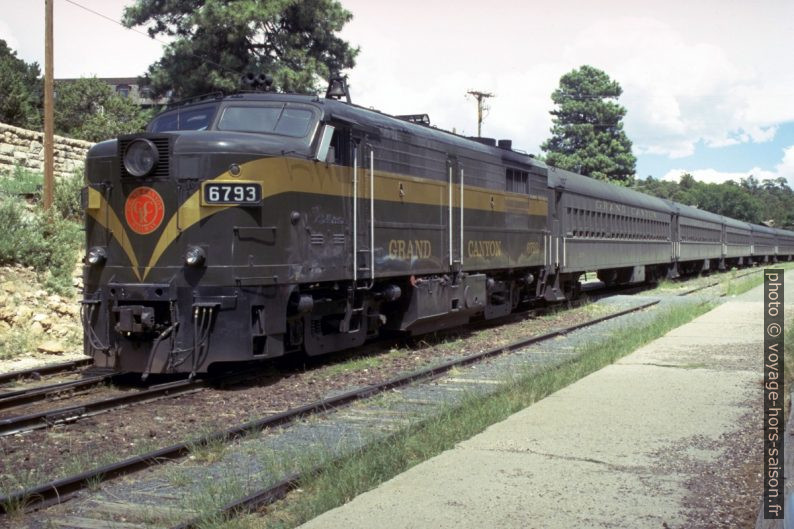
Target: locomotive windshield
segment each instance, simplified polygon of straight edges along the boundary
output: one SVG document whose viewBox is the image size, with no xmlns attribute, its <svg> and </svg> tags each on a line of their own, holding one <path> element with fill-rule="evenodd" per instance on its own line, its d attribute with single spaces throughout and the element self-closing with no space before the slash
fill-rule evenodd
<svg viewBox="0 0 794 529">
<path fill-rule="evenodd" d="M 185 108 L 178 108 L 164 113 L 153 120 L 149 126 L 149 132 L 162 132 L 186 130 L 198 131 L 212 129 L 228 131 L 270 134 L 300 138 L 306 138 L 315 130 L 318 119 L 316 112 L 312 109 L 283 103 L 246 103 L 232 104 L 221 107 L 222 103 L 214 102 Z M 220 116 L 215 123 L 220 107 Z"/>
<path fill-rule="evenodd" d="M 153 120 L 149 127 L 149 132 L 160 132 L 184 130 L 206 130 L 210 125 L 219 106 L 217 103 L 203 105 L 181 109 L 177 109 L 173 111 L 164 113 Z"/>
<path fill-rule="evenodd" d="M 306 137 L 313 129 L 316 122 L 315 113 L 308 109 L 289 106 L 282 104 L 268 105 L 236 105 L 225 107 L 217 126 L 217 130 L 274 134 L 295 137 Z"/>
</svg>

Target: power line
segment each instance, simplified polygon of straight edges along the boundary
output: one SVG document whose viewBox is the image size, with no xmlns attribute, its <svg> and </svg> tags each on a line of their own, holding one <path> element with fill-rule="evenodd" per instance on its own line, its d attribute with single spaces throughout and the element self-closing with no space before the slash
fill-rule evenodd
<svg viewBox="0 0 794 529">
<path fill-rule="evenodd" d="M 142 31 L 132 28 L 126 26 L 119 21 L 111 17 L 87 7 L 76 2 L 72 0 L 64 0 L 64 1 L 93 14 L 118 25 L 125 29 L 142 35 L 146 37 L 166 45 L 170 43 L 157 38 L 154 36 Z"/>
<path fill-rule="evenodd" d="M 146 32 L 129 27 L 125 25 L 121 22 L 111 17 L 87 7 L 73 0 L 63 0 L 68 3 L 111 22 L 120 26 L 125 29 L 139 34 L 165 45 L 170 45 L 171 43 L 158 38 Z M 206 62 L 230 73 L 241 75 L 241 72 L 229 68 L 217 63 L 206 57 L 190 52 L 183 52 L 195 58 Z"/>
</svg>

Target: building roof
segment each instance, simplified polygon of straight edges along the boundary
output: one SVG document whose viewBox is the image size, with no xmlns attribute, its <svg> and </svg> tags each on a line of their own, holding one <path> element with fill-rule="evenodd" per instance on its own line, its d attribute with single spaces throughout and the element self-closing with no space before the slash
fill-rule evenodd
<svg viewBox="0 0 794 529">
<path fill-rule="evenodd" d="M 120 85 L 124 84 L 129 85 L 140 85 L 138 77 L 114 77 L 110 78 L 95 78 L 105 82 L 112 85 Z M 57 78 L 53 81 L 58 82 L 73 82 L 78 80 L 81 78 Z"/>
</svg>

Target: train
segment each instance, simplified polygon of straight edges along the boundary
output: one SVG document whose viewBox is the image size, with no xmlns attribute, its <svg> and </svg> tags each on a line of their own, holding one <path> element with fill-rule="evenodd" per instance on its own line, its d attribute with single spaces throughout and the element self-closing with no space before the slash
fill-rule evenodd
<svg viewBox="0 0 794 529">
<path fill-rule="evenodd" d="M 244 92 L 200 98 L 165 110 L 151 120 L 144 132 L 97 143 L 87 154 L 83 195 L 86 240 L 81 307 L 85 351 L 100 369 L 143 374 L 199 374 L 233 363 L 270 359 L 293 353 L 314 356 L 356 347 L 384 333 L 415 335 L 508 315 L 522 303 L 563 301 L 578 296 L 582 274 L 592 270 L 609 285 L 656 281 L 661 278 L 787 260 L 794 256 L 794 232 L 742 222 L 552 167 L 514 148 L 509 140 L 467 137 L 430 126 L 426 115 L 392 116 L 354 104 L 329 90 L 325 97 L 271 92 Z"/>
</svg>

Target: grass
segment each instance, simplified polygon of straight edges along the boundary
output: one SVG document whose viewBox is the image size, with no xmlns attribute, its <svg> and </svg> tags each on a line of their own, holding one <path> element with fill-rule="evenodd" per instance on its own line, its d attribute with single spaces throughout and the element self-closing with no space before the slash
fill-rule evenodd
<svg viewBox="0 0 794 529">
<path fill-rule="evenodd" d="M 4 497 L 17 493 L 30 488 L 38 484 L 40 476 L 35 470 L 24 470 L 11 474 L 4 474 L 0 475 L 0 494 Z M 27 497 L 10 500 L 2 503 L 8 517 L 15 517 L 21 515 L 24 511 L 29 501 Z"/>
<path fill-rule="evenodd" d="M 373 369 L 382 365 L 385 360 L 382 355 L 372 355 L 368 356 L 361 356 L 352 358 L 346 361 L 331 365 L 330 365 L 323 370 L 323 375 L 330 377 L 346 373 L 364 370 L 365 369 Z"/>
<path fill-rule="evenodd" d="M 77 253 L 82 243 L 83 234 L 80 225 L 64 218 L 57 211 L 45 211 L 40 208 L 29 209 L 20 199 L 0 197 L 0 241 L 0 264 L 19 264 L 32 267 L 36 271 L 48 290 L 69 296 L 72 292 L 72 275 L 77 259 Z"/>
<path fill-rule="evenodd" d="M 0 360 L 5 360 L 14 358 L 28 354 L 35 348 L 37 341 L 40 337 L 33 334 L 28 325 L 21 325 L 19 326 L 14 326 L 4 332 L 0 332 Z"/>
<path fill-rule="evenodd" d="M 204 442 L 203 439 L 218 431 L 218 428 L 210 424 L 204 424 L 197 429 L 194 439 L 187 443 L 190 454 L 190 460 L 202 463 L 210 464 L 222 460 L 229 446 L 225 440 L 221 439 L 213 439 L 208 442 Z"/>
<path fill-rule="evenodd" d="M 18 166 L 17 165 L 9 175 L 0 175 L 0 195 L 12 196 L 27 195 L 41 195 L 43 184 L 43 174 Z"/>
<path fill-rule="evenodd" d="M 82 210 L 80 202 L 81 190 L 83 183 L 83 167 L 78 167 L 69 176 L 57 178 L 54 189 L 53 200 L 55 208 L 63 218 L 80 221 L 82 217 Z M 18 198 L 22 196 L 30 196 L 34 202 L 41 202 L 43 190 L 43 173 L 17 166 L 9 175 L 0 175 L 0 197 Z"/>
<path fill-rule="evenodd" d="M 645 324 L 619 330 L 605 340 L 582 347 L 576 356 L 556 366 L 519 372 L 490 395 L 469 395 L 458 405 L 445 407 L 439 414 L 414 423 L 384 439 L 377 440 L 349 456 L 337 459 L 340 447 L 317 446 L 286 451 L 263 451 L 259 459 L 263 472 L 270 476 L 283 476 L 295 470 L 322 467 L 322 472 L 304 479 L 288 499 L 273 506 L 262 517 L 250 516 L 228 520 L 211 513 L 220 505 L 231 499 L 226 493 L 244 490 L 244 485 L 251 482 L 252 476 L 229 476 L 235 483 L 215 483 L 192 492 L 191 509 L 205 513 L 199 526 L 203 529 L 275 528 L 282 529 L 294 527 L 344 503 L 381 483 L 479 433 L 485 429 L 568 385 L 632 352 L 642 345 L 710 310 L 713 305 L 692 303 L 666 310 L 656 315 Z"/>
<path fill-rule="evenodd" d="M 78 474 L 116 462 L 118 459 L 116 455 L 110 452 L 98 455 L 81 452 L 78 446 L 74 445 L 69 441 L 65 456 L 61 455 L 61 465 L 54 473 L 45 475 L 38 469 L 27 469 L 16 471 L 8 468 L 9 472 L 0 475 L 0 496 L 7 496 L 13 493 L 20 492 L 49 481 L 67 476 Z M 4 504 L 6 511 L 11 515 L 21 514 L 30 498 L 22 498 Z M 91 477 L 87 482 L 88 490 L 95 491 L 99 489 L 103 480 L 103 475 Z"/>
<path fill-rule="evenodd" d="M 710 304 L 680 307 L 663 312 L 646 325 L 619 331 L 601 343 L 593 343 L 581 349 L 578 356 L 556 367 L 520 373 L 500 390 L 488 397 L 470 396 L 459 407 L 446 409 L 441 415 L 375 444 L 362 453 L 332 464 L 321 474 L 301 484 L 302 493 L 293 501 L 283 502 L 270 511 L 263 521 L 263 527 L 281 528 L 294 527 L 346 502 L 411 467 L 436 455 L 535 402 L 630 353 L 640 346 L 687 322 L 710 309 Z"/>
<path fill-rule="evenodd" d="M 764 273 L 752 274 L 748 277 L 744 277 L 737 279 L 735 277 L 735 272 L 732 272 L 733 277 L 729 278 L 727 282 L 722 285 L 724 295 L 730 297 L 742 294 L 764 283 Z M 763 268 L 773 268 L 777 269 L 790 270 L 794 269 L 794 262 L 779 263 L 763 265 Z M 757 270 L 761 272 L 761 267 Z"/>
<path fill-rule="evenodd" d="M 54 190 L 54 207 L 46 212 L 40 204 L 40 190 L 41 174 L 17 167 L 10 176 L 0 177 L 0 264 L 18 264 L 31 267 L 36 270 L 47 289 L 53 292 L 66 295 L 72 293 L 72 274 L 83 239 L 81 227 L 82 213 L 80 206 L 80 191 L 83 184 L 82 169 L 76 170 L 72 175 L 59 179 Z M 33 194 L 33 203 L 28 203 L 23 194 Z"/>
</svg>

